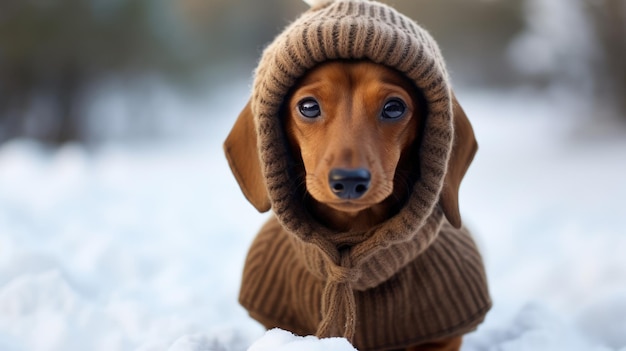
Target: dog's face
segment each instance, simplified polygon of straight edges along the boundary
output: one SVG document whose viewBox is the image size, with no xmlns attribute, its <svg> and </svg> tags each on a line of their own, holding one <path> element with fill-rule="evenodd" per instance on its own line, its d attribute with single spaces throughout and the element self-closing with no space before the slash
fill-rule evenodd
<svg viewBox="0 0 626 351">
<path fill-rule="evenodd" d="M 301 157 L 305 176 L 306 190 L 317 201 L 339 211 L 353 213 L 369 208 L 382 202 L 394 193 L 394 180 L 402 158 L 407 155 L 418 135 L 422 108 L 418 93 L 412 83 L 399 73 L 384 66 L 362 61 L 334 61 L 318 66 L 306 74 L 293 89 L 284 106 L 285 129 L 294 155 Z"/>
</svg>

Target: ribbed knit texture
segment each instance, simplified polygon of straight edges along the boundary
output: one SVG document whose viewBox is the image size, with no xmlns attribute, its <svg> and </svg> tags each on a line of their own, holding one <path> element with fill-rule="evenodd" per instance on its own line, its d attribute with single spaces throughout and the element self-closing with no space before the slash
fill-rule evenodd
<svg viewBox="0 0 626 351">
<path fill-rule="evenodd" d="M 453 141 L 451 93 L 446 69 L 438 47 L 430 35 L 413 21 L 386 5 L 366 0 L 338 0 L 315 6 L 286 28 L 265 50 L 255 73 L 251 103 L 257 131 L 259 154 L 271 204 L 280 228 L 275 223 L 261 233 L 253 245 L 245 270 L 241 293 L 241 303 L 267 325 L 276 325 L 292 331 L 321 336 L 344 336 L 367 349 L 375 349 L 381 345 L 396 345 L 457 333 L 472 327 L 482 320 L 489 304 L 479 256 L 473 248 L 464 253 L 476 267 L 472 274 L 479 280 L 460 279 L 459 257 L 447 262 L 444 253 L 430 249 L 444 220 L 438 202 Z M 302 75 L 319 63 L 336 59 L 367 60 L 394 68 L 413 81 L 423 94 L 428 106 L 428 115 L 425 119 L 418 162 L 421 173 L 406 204 L 396 215 L 367 232 L 336 232 L 324 226 L 309 215 L 290 176 L 290 156 L 279 112 L 288 92 Z M 445 304 L 438 304 L 443 287 L 454 289 Z M 467 291 L 458 290 L 468 284 L 476 291 L 476 300 L 468 300 Z M 421 257 L 426 253 L 445 264 L 441 267 Z M 447 271 L 458 275 L 453 278 L 435 275 Z M 288 308 L 280 297 L 291 292 Z M 426 311 L 426 320 L 416 316 L 418 311 Z M 270 236 L 269 231 L 283 233 Z M 451 251 L 464 246 L 457 244 Z"/>
<path fill-rule="evenodd" d="M 483 319 L 485 314 L 491 305 L 481 258 L 468 232 L 464 229 L 458 230 L 446 223 L 439 231 L 437 238 L 426 250 L 384 282 L 373 288 L 353 291 L 356 314 L 356 331 L 352 341 L 359 351 L 374 350 L 399 349 L 430 341 L 462 334 L 473 330 Z M 322 321 L 322 302 L 320 298 L 327 283 L 308 268 L 298 248 L 300 244 L 272 217 L 256 238 L 246 261 L 240 300 L 253 316 L 268 328 L 279 327 L 301 335 L 313 335 Z M 385 258 L 373 261 L 368 273 L 384 270 Z"/>
</svg>

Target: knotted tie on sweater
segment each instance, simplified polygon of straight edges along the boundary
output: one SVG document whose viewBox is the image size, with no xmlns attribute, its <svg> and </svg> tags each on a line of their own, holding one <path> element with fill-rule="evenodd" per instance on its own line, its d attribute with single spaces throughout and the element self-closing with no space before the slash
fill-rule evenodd
<svg viewBox="0 0 626 351">
<path fill-rule="evenodd" d="M 379 227 L 361 237 L 368 237 L 365 241 L 350 243 L 354 246 L 347 246 L 344 238 L 342 244 L 336 243 L 337 239 L 341 240 L 341 236 L 329 237 L 314 236 L 309 244 L 294 236 L 293 241 L 308 270 L 317 277 L 326 282 L 322 294 L 322 303 L 321 307 L 322 319 L 315 334 L 320 337 L 342 336 L 352 341 L 355 332 L 356 320 L 355 290 L 361 291 L 372 288 L 387 280 L 426 249 L 434 239 L 439 231 L 443 222 L 443 213 L 437 208 L 414 233 L 404 233 L 405 240 L 394 242 L 384 241 L 384 246 L 376 239 L 390 232 Z"/>
<path fill-rule="evenodd" d="M 339 266 L 333 264 L 329 265 L 327 281 L 322 296 L 322 312 L 323 318 L 316 333 L 320 337 L 327 337 L 340 335 L 352 341 L 355 333 L 356 315 L 356 306 L 351 284 L 358 281 L 360 275 L 358 270 L 351 268 L 350 258 L 349 253 L 341 255 L 341 261 Z M 343 324 L 343 330 L 340 328 Z"/>
</svg>

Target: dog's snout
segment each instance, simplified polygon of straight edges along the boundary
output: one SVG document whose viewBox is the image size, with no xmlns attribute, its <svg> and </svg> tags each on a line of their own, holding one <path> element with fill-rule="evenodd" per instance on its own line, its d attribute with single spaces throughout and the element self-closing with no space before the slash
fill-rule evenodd
<svg viewBox="0 0 626 351">
<path fill-rule="evenodd" d="M 335 168 L 330 171 L 329 176 L 329 184 L 332 192 L 338 197 L 342 199 L 357 199 L 367 192 L 369 188 L 371 179 L 371 175 L 368 170 L 363 168 L 351 169 Z"/>
</svg>

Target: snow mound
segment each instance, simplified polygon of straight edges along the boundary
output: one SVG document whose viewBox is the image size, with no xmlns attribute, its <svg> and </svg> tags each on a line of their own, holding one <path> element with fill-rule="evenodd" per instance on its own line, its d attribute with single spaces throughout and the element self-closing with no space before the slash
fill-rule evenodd
<svg viewBox="0 0 626 351">
<path fill-rule="evenodd" d="M 316 337 L 312 336 L 301 337 L 284 330 L 276 328 L 268 331 L 264 336 L 249 347 L 247 351 L 290 351 L 294 350 L 301 351 L 357 351 L 345 338 L 324 338 L 320 339 Z"/>
<path fill-rule="evenodd" d="M 547 307 L 537 303 L 526 304 L 511 322 L 494 329 L 484 330 L 479 333 L 468 335 L 464 341 L 464 351 L 521 351 L 525 350 L 542 351 L 558 351 L 562 350 L 577 351 L 608 351 L 615 350 L 604 346 L 586 336 L 578 328 L 557 315 Z"/>
<path fill-rule="evenodd" d="M 196 333 L 183 336 L 176 340 L 166 351 L 216 351 L 245 350 L 251 341 L 239 332 L 232 329 L 225 329 L 223 330 L 217 330 L 212 333 Z M 154 349 L 146 346 L 145 351 Z"/>
</svg>

